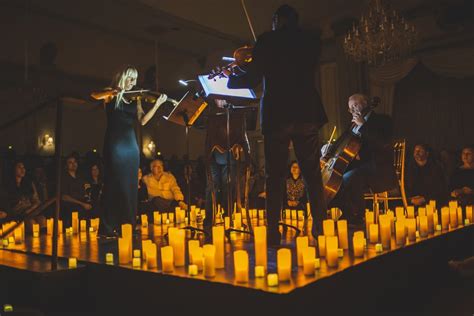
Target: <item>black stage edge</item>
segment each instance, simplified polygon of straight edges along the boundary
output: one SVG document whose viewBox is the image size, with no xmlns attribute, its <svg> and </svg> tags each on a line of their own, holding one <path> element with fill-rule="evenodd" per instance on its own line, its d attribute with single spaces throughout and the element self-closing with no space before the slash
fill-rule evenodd
<svg viewBox="0 0 474 316">
<path fill-rule="evenodd" d="M 387 253 L 314 282 L 302 288 L 298 288 L 287 294 L 277 294 L 248 288 L 169 275 L 100 264 L 84 263 L 86 267 L 70 270 L 60 270 L 55 272 L 37 271 L 0 266 L 0 275 L 2 282 L 2 298 L 5 293 L 10 302 L 39 308 L 47 315 L 304 315 L 464 315 L 472 306 L 471 316 L 474 311 L 474 280 L 464 280 L 449 272 L 447 261 L 454 259 L 461 259 L 474 255 L 474 224 L 460 229 Z M 40 261 L 47 257 L 28 255 Z"/>
</svg>

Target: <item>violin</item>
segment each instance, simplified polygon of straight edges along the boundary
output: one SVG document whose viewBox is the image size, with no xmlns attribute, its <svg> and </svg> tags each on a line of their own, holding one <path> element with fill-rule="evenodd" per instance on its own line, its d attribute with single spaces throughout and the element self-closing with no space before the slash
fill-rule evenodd
<svg viewBox="0 0 474 316">
<path fill-rule="evenodd" d="M 234 68 L 244 66 L 252 61 L 252 56 L 253 46 L 249 45 L 245 45 L 236 49 L 233 54 L 233 61 L 229 64 L 218 71 L 214 71 L 208 75 L 208 79 L 213 79 L 218 76 L 223 78 L 223 71 L 226 70 L 230 72 L 234 72 Z M 244 0 L 241 0 L 242 7 L 244 11 L 254 42 L 257 40 L 246 6 Z"/>
<path fill-rule="evenodd" d="M 122 97 L 128 102 L 140 100 L 140 101 L 154 104 L 161 95 L 161 93 L 149 90 L 141 89 L 137 90 L 131 90 L 122 92 Z M 118 95 L 120 91 L 116 89 L 109 89 L 101 91 L 91 93 L 92 97 L 97 100 L 105 100 L 107 101 Z M 171 98 L 167 97 L 166 101 L 170 101 L 175 107 L 179 102 Z"/>
<path fill-rule="evenodd" d="M 214 72 L 208 75 L 208 79 L 213 79 L 218 76 L 221 77 L 223 76 L 223 71 L 226 70 L 232 72 L 234 72 L 234 68 L 244 66 L 252 61 L 252 54 L 253 46 L 245 45 L 245 46 L 237 48 L 233 53 L 233 61 L 229 64 L 220 69 L 220 71 L 216 72 Z"/>
</svg>

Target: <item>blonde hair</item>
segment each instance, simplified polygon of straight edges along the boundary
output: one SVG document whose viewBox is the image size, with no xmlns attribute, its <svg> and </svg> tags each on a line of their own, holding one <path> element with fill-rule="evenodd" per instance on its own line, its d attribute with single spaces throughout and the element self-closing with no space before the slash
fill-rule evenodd
<svg viewBox="0 0 474 316">
<path fill-rule="evenodd" d="M 117 95 L 115 106 L 116 110 L 119 106 L 121 98 L 122 99 L 125 86 L 125 82 L 126 78 L 131 77 L 137 78 L 138 76 L 138 71 L 134 66 L 128 65 L 124 67 L 123 67 L 121 71 L 117 72 L 114 77 L 111 84 L 112 89 L 114 89 L 118 88 L 122 91 Z"/>
<path fill-rule="evenodd" d="M 358 93 L 351 95 L 349 98 L 349 100 L 356 100 L 360 102 L 360 103 L 365 105 L 366 107 L 368 104 L 368 96 L 364 95 L 366 94 L 359 93 Z"/>
</svg>

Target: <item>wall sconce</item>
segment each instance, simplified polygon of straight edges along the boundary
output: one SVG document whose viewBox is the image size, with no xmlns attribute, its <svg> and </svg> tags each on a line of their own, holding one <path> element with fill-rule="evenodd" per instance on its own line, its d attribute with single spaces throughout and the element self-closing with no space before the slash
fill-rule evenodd
<svg viewBox="0 0 474 316">
<path fill-rule="evenodd" d="M 54 141 L 53 137 L 48 134 L 45 134 L 43 137 L 43 146 L 45 147 L 49 147 L 54 145 Z"/>
<path fill-rule="evenodd" d="M 155 143 L 151 140 L 148 144 L 147 146 L 148 150 L 152 153 L 154 153 L 156 149 L 156 147 Z"/>
</svg>

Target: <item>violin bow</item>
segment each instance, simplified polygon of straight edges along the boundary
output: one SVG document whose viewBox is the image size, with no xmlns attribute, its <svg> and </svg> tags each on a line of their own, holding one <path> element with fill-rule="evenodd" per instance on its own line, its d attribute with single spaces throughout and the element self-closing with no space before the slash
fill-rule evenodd
<svg viewBox="0 0 474 316">
<path fill-rule="evenodd" d="M 251 21 L 245 4 L 245 0 L 241 0 L 241 3 L 245 14 L 247 19 L 248 24 L 250 28 L 254 41 L 255 42 L 257 41 L 256 37 Z"/>
</svg>

